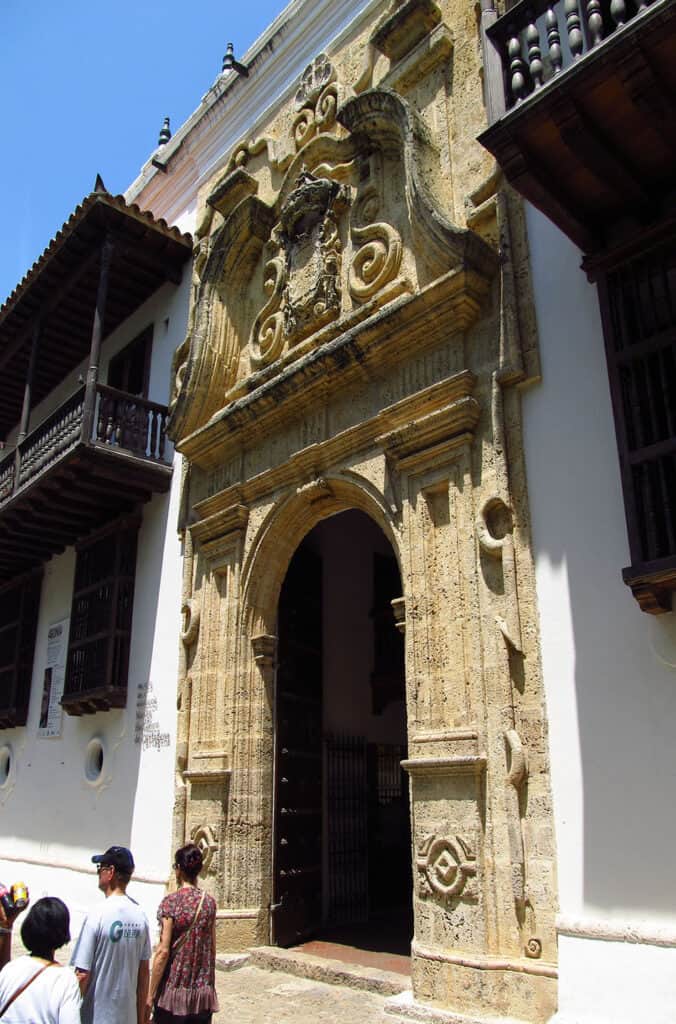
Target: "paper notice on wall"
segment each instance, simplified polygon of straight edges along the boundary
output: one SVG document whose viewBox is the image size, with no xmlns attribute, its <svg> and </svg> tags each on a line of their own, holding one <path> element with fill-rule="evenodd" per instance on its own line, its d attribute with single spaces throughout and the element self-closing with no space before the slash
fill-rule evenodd
<svg viewBox="0 0 676 1024">
<path fill-rule="evenodd" d="M 43 684 L 37 735 L 43 738 L 59 737 L 62 731 L 63 709 L 60 702 L 63 693 L 69 628 L 69 619 L 67 618 L 51 625 L 48 630 L 46 663 L 43 676 Z"/>
</svg>

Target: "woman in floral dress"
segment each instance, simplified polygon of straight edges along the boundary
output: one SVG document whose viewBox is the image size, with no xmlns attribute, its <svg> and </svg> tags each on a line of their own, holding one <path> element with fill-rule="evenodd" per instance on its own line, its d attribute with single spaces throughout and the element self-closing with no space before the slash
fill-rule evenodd
<svg viewBox="0 0 676 1024">
<path fill-rule="evenodd" d="M 150 981 L 148 1000 L 149 1017 L 159 1024 L 209 1024 L 218 1005 L 215 987 L 215 927 L 216 905 L 212 897 L 197 887 L 197 880 L 203 861 L 201 852 L 195 844 L 190 843 L 178 850 L 175 856 L 174 866 L 178 889 L 162 900 L 158 910 L 158 920 L 161 930 L 159 944 L 154 957 Z"/>
</svg>

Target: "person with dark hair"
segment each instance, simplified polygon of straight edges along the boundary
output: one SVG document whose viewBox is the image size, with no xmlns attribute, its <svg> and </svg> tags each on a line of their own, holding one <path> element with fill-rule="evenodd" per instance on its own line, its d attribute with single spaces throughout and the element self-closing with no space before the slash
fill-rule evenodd
<svg viewBox="0 0 676 1024">
<path fill-rule="evenodd" d="M 17 958 L 0 970 L 0 1019 L 6 1024 L 80 1024 L 81 995 L 77 980 L 71 968 L 58 965 L 54 960 L 54 951 L 70 941 L 69 912 L 64 903 L 56 897 L 44 897 L 36 902 L 27 913 L 21 928 L 21 938 L 30 955 Z"/>
<path fill-rule="evenodd" d="M 145 1021 L 151 947 L 148 923 L 145 913 L 125 891 L 135 867 L 132 854 L 126 847 L 112 846 L 105 853 L 93 856 L 92 860 L 97 866 L 98 886 L 106 898 L 104 905 L 88 915 L 83 925 L 71 959 L 83 993 L 82 1024 L 141 1024 Z"/>
<path fill-rule="evenodd" d="M 210 1024 L 213 1013 L 219 1009 L 215 986 L 215 930 L 216 904 L 213 898 L 197 886 L 197 879 L 203 865 L 202 852 L 193 842 L 177 850 L 174 860 L 177 890 L 164 898 L 158 910 L 158 919 L 161 929 L 160 940 L 154 956 L 148 995 L 148 1012 L 157 1024 Z"/>
</svg>

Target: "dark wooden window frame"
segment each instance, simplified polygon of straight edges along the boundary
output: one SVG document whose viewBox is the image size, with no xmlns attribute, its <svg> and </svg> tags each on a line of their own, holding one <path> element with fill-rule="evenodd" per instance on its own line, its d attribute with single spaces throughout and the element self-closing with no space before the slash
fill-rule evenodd
<svg viewBox="0 0 676 1024">
<path fill-rule="evenodd" d="M 43 571 L 40 568 L 8 583 L 0 589 L 0 608 L 3 612 L 0 623 L 0 729 L 26 725 L 28 715 Z M 3 614 L 11 608 L 11 615 Z"/>
<path fill-rule="evenodd" d="M 153 339 L 153 327 L 151 323 L 139 333 L 110 359 L 107 371 L 107 380 L 109 385 L 130 394 L 136 394 L 140 397 L 147 398 L 149 392 L 150 374 Z M 123 375 L 123 380 L 114 384 L 114 379 L 117 368 L 123 366 L 129 359 L 135 348 L 143 348 L 143 376 L 142 389 L 138 391 L 131 391 L 128 379 Z"/>
<path fill-rule="evenodd" d="M 621 473 L 631 564 L 623 570 L 623 577 L 642 609 L 654 615 L 670 611 L 676 584 L 676 230 L 671 237 L 637 251 L 636 247 L 621 261 L 602 269 L 597 279 Z"/>
<path fill-rule="evenodd" d="M 76 545 L 77 560 L 73 592 L 69 644 L 64 692 L 61 702 L 67 713 L 75 716 L 115 708 L 122 708 L 126 706 L 137 554 L 137 542 L 142 515 L 138 513 L 115 521 Z"/>
</svg>

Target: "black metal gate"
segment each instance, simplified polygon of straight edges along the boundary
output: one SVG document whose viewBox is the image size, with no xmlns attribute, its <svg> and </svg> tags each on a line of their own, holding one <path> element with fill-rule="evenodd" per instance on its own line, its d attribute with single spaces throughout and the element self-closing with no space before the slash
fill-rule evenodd
<svg viewBox="0 0 676 1024">
<path fill-rule="evenodd" d="M 328 735 L 325 740 L 327 787 L 328 845 L 328 922 L 332 925 L 366 921 L 372 913 L 410 900 L 410 832 L 407 782 L 400 763 L 406 756 L 406 746 L 399 744 L 368 744 L 363 737 Z"/>
<path fill-rule="evenodd" d="M 368 813 L 367 744 L 363 738 L 328 734 L 325 740 L 328 808 L 328 892 L 329 896 L 328 917 L 332 925 L 367 920 L 369 909 L 368 874 Z"/>
</svg>

